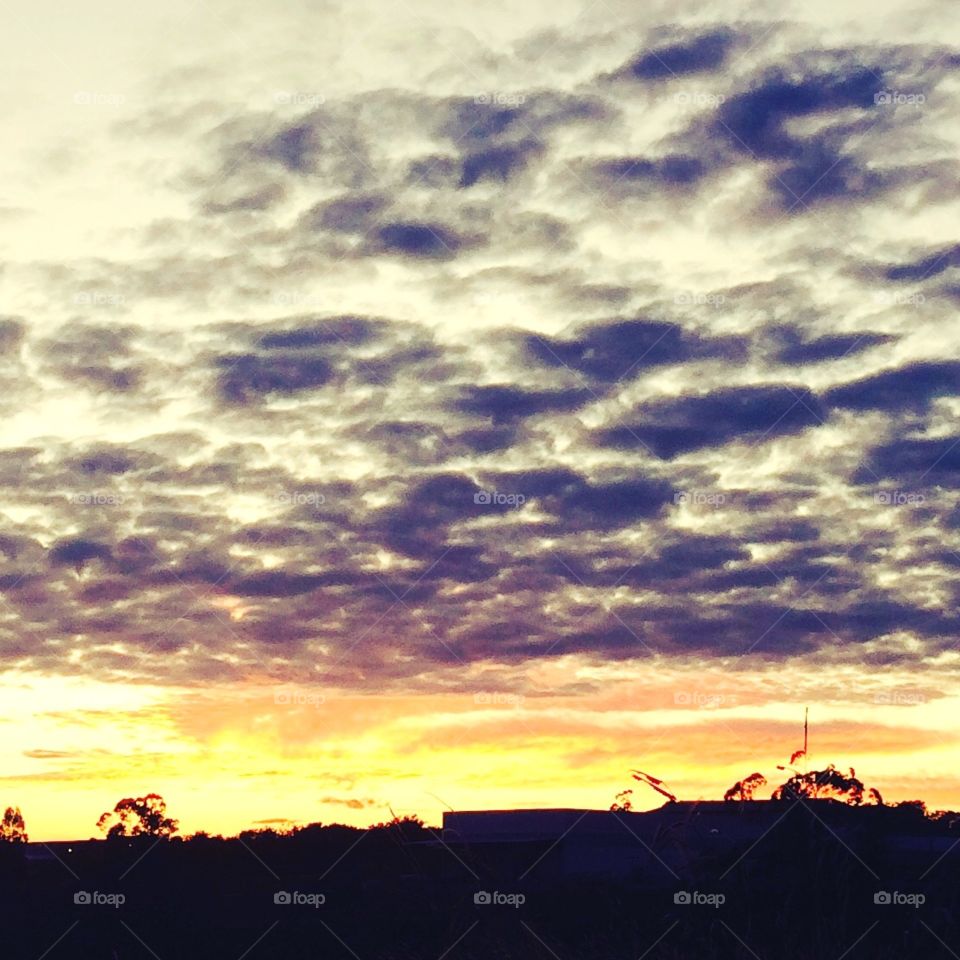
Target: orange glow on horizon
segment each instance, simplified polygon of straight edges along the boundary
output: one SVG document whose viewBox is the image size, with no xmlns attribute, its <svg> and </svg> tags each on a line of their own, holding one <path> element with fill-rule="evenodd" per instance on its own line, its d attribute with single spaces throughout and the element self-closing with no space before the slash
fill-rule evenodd
<svg viewBox="0 0 960 960">
<path fill-rule="evenodd" d="M 641 676 L 619 678 L 591 697 L 546 695 L 537 697 L 491 691 L 467 694 L 363 695 L 260 683 L 176 691 L 131 684 L 98 684 L 25 677 L 5 689 L 5 701 L 23 709 L 32 704 L 29 721 L 17 720 L 16 739 L 6 737 L 2 803 L 21 806 L 33 840 L 80 839 L 97 835 L 95 819 L 123 796 L 161 792 L 185 836 L 199 830 L 227 835 L 276 823 L 339 822 L 362 826 L 390 818 L 390 809 L 438 823 L 446 806 L 461 809 L 525 807 L 608 807 L 617 792 L 632 786 L 637 809 L 659 806 L 661 797 L 630 780 L 629 769 L 638 766 L 657 775 L 682 799 L 719 799 L 732 783 L 757 769 L 775 785 L 777 769 L 802 742 L 801 682 L 793 676 L 794 701 L 774 699 L 774 679 L 649 672 Z M 920 798 L 933 808 L 956 807 L 960 796 L 955 770 L 960 747 L 951 729 L 956 699 L 917 693 L 890 694 L 864 689 L 862 703 L 826 702 L 811 710 L 811 764 L 850 767 L 889 801 Z"/>
</svg>

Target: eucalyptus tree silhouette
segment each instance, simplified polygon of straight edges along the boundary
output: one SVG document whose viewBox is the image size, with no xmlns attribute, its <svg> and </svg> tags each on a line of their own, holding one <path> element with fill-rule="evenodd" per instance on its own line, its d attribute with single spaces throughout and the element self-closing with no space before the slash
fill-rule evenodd
<svg viewBox="0 0 960 960">
<path fill-rule="evenodd" d="M 151 793 L 142 797 L 121 799 L 112 810 L 102 814 L 97 823 L 98 829 L 105 832 L 108 838 L 147 836 L 162 838 L 169 838 L 179 830 L 178 821 L 166 816 L 166 803 L 160 795 Z"/>
<path fill-rule="evenodd" d="M 0 821 L 0 842 L 25 843 L 29 840 L 25 826 L 25 822 L 19 807 L 8 807 Z"/>
<path fill-rule="evenodd" d="M 822 770 L 798 771 L 794 767 L 778 765 L 777 769 L 790 772 L 791 776 L 783 783 L 776 787 L 771 796 L 772 800 L 811 799 L 832 799 L 857 807 L 865 801 L 880 806 L 885 805 L 882 796 L 876 788 L 866 788 L 863 782 L 857 778 L 852 767 L 845 774 L 832 763 Z M 762 774 L 756 772 L 731 786 L 724 795 L 724 801 L 743 801 L 754 800 L 756 792 L 768 783 Z M 804 754 L 799 751 L 791 757 L 791 764 Z"/>
<path fill-rule="evenodd" d="M 824 769 L 800 773 L 795 771 L 791 777 L 774 791 L 771 799 L 831 799 L 838 800 L 849 805 L 858 806 L 863 803 L 865 792 L 868 798 L 879 805 L 884 805 L 880 792 L 872 788 L 867 790 L 863 782 L 857 778 L 852 767 L 844 774 L 831 763 Z"/>
</svg>

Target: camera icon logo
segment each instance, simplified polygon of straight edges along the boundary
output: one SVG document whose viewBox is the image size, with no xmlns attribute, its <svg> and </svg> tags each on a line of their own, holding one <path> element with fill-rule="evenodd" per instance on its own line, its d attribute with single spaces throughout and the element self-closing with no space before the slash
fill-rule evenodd
<svg viewBox="0 0 960 960">
<path fill-rule="evenodd" d="M 486 491 L 480 491 L 474 494 L 474 504 L 490 504 L 492 501 L 492 497 L 490 493 Z"/>
<path fill-rule="evenodd" d="M 273 898 L 274 904 L 281 905 L 290 905 L 292 901 L 291 893 L 284 891 L 274 892 L 274 896 Z"/>
<path fill-rule="evenodd" d="M 486 891 L 479 891 L 474 894 L 474 903 L 477 905 L 487 905 L 491 904 L 492 900 L 491 894 Z"/>
<path fill-rule="evenodd" d="M 692 901 L 691 894 L 686 891 L 679 891 L 674 893 L 674 903 L 680 905 L 689 905 Z"/>
<path fill-rule="evenodd" d="M 77 905 L 90 905 L 92 902 L 92 898 L 90 893 L 85 891 L 79 891 L 74 893 L 73 902 Z"/>
<path fill-rule="evenodd" d="M 880 905 L 887 905 L 891 903 L 892 899 L 890 893 L 886 891 L 879 891 L 874 893 L 874 903 Z"/>
</svg>

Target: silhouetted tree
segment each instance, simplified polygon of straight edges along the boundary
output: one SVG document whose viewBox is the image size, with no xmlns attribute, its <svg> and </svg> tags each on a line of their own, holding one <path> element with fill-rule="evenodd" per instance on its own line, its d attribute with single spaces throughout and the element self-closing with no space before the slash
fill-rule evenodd
<svg viewBox="0 0 960 960">
<path fill-rule="evenodd" d="M 0 842 L 25 843 L 29 840 L 25 826 L 25 822 L 19 807 L 7 807 L 0 825 Z"/>
<path fill-rule="evenodd" d="M 931 820 L 939 824 L 945 825 L 950 830 L 956 830 L 960 823 L 960 815 L 957 811 L 945 810 L 939 810 L 931 812 L 927 811 L 924 803 L 924 814 Z M 918 804 L 923 803 L 923 801 L 905 801 L 904 803 Z"/>
<path fill-rule="evenodd" d="M 855 777 L 855 771 L 851 767 L 845 775 L 831 763 L 823 770 L 800 773 L 796 772 L 783 784 L 776 789 L 772 795 L 772 799 L 835 799 L 847 804 L 857 806 L 863 802 L 865 787 L 862 781 Z"/>
<path fill-rule="evenodd" d="M 628 812 L 632 810 L 632 803 L 631 796 L 633 793 L 633 789 L 625 789 L 616 794 L 614 802 L 609 809 L 613 812 Z"/>
<path fill-rule="evenodd" d="M 99 819 L 97 825 L 101 831 L 105 831 L 108 838 L 147 836 L 169 838 L 179 830 L 178 821 L 166 817 L 166 803 L 160 795 L 152 793 L 142 797 L 121 799 L 112 810 L 104 813 Z M 111 820 L 115 820 L 112 826 L 108 826 Z"/>
<path fill-rule="evenodd" d="M 724 794 L 724 801 L 732 801 L 737 800 L 744 801 L 753 800 L 756 791 L 767 784 L 767 779 L 758 772 L 754 772 L 743 780 L 736 783 Z"/>
<path fill-rule="evenodd" d="M 277 830 L 271 827 L 262 827 L 264 828 L 249 829 L 239 832 L 239 839 L 244 840 L 274 840 L 281 837 L 290 835 L 290 830 Z"/>
</svg>

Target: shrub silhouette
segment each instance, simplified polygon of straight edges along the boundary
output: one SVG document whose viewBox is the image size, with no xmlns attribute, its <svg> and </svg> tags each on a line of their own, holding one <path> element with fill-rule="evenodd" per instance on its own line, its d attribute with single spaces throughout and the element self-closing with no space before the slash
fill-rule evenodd
<svg viewBox="0 0 960 960">
<path fill-rule="evenodd" d="M 640 783 L 650 787 L 655 791 L 665 797 L 671 802 L 676 802 L 677 797 L 666 789 L 664 781 L 639 770 L 631 770 L 631 777 Z M 630 812 L 633 806 L 631 797 L 633 793 L 633 789 L 626 789 L 617 793 L 613 803 L 609 809 L 613 812 Z"/>
<path fill-rule="evenodd" d="M 743 780 L 736 783 L 724 794 L 724 801 L 742 800 L 740 801 L 753 800 L 756 791 L 767 784 L 767 778 L 758 772 L 751 774 Z"/>
</svg>

